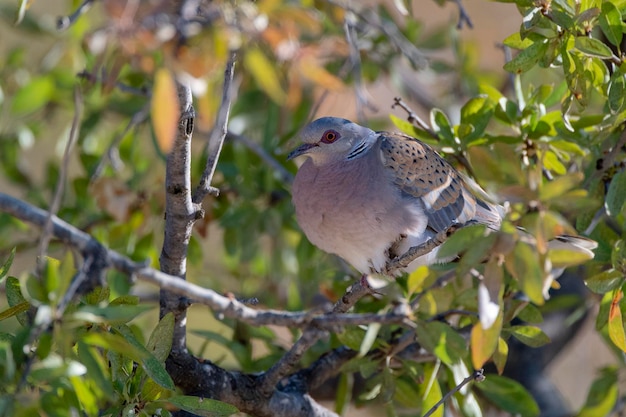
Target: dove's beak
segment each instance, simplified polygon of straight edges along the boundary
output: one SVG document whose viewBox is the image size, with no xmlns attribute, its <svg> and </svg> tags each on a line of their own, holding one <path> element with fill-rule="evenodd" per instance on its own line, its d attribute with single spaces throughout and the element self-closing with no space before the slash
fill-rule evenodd
<svg viewBox="0 0 626 417">
<path fill-rule="evenodd" d="M 301 145 L 295 149 L 288 155 L 287 160 L 290 160 L 302 155 L 306 154 L 311 149 L 318 146 L 317 144 L 313 143 L 314 144 L 306 143 Z"/>
</svg>

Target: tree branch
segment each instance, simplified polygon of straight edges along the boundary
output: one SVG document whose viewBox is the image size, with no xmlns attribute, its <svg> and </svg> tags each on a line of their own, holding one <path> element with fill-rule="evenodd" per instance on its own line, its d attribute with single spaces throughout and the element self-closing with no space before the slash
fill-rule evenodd
<svg viewBox="0 0 626 417">
<path fill-rule="evenodd" d="M 215 125 L 212 130 L 207 143 L 207 158 L 206 165 L 198 186 L 193 194 L 193 202 L 199 205 L 207 194 L 218 195 L 219 190 L 211 186 L 212 179 L 214 174 L 222 147 L 228 131 L 227 128 L 232 96 L 233 96 L 232 86 L 236 56 L 236 51 L 231 51 L 226 65 L 221 103 L 218 112 Z"/>
<path fill-rule="evenodd" d="M 195 207 L 191 200 L 191 180 L 190 176 L 191 158 L 191 141 L 192 137 L 194 112 L 192 102 L 191 90 L 188 86 L 177 83 L 177 91 L 180 113 L 180 119 L 175 140 L 167 159 L 166 170 L 166 199 L 164 241 L 159 261 L 161 270 L 169 275 L 176 276 L 180 280 L 186 280 L 186 267 L 188 247 L 192 232 L 194 222 L 201 215 L 201 211 Z M 186 310 L 189 304 L 187 298 L 169 291 L 162 287 L 160 291 L 160 318 L 173 311 L 175 321 L 172 351 L 186 352 Z"/>
</svg>

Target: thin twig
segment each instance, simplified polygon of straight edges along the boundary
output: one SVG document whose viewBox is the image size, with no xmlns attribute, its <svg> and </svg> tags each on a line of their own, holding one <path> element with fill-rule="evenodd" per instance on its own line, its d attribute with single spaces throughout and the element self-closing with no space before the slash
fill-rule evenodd
<svg viewBox="0 0 626 417">
<path fill-rule="evenodd" d="M 408 115 L 407 120 L 411 123 L 416 125 L 421 129 L 425 131 L 436 140 L 440 139 L 438 135 L 432 130 L 428 124 L 421 119 L 400 97 L 394 97 L 394 104 L 390 107 L 393 109 L 397 106 L 401 108 L 406 111 Z"/>
<path fill-rule="evenodd" d="M 227 129 L 232 97 L 233 95 L 232 87 L 236 57 L 236 51 L 231 51 L 225 69 L 221 103 L 218 111 L 215 125 L 209 137 L 207 144 L 207 158 L 206 165 L 198 186 L 194 192 L 192 200 L 195 204 L 200 204 L 207 194 L 217 195 L 220 191 L 216 188 L 211 186 L 212 181 L 222 147 L 228 131 Z"/>
<path fill-rule="evenodd" d="M 56 186 L 52 201 L 48 211 L 48 217 L 45 225 L 43 229 L 38 250 L 38 269 L 40 274 L 41 270 L 52 234 L 52 219 L 59 210 L 65 187 L 70 156 L 78 135 L 80 121 L 82 110 L 82 96 L 79 86 L 75 86 L 74 91 L 74 103 L 75 109 L 71 127 L 61 163 L 59 169 L 59 176 L 57 180 Z"/>
<path fill-rule="evenodd" d="M 66 30 L 77 20 L 80 16 L 88 11 L 91 5 L 95 0 L 84 0 L 72 14 L 68 16 L 64 16 L 58 17 L 57 22 L 57 30 L 61 31 Z"/>
<path fill-rule="evenodd" d="M 457 29 L 462 29 L 464 22 L 471 29 L 473 29 L 473 24 L 469 16 L 462 3 L 462 0 L 455 0 L 455 4 L 456 3 L 459 10 L 459 20 L 457 24 Z"/>
<path fill-rule="evenodd" d="M 367 108 L 372 111 L 377 112 L 378 110 L 376 106 L 367 99 L 367 93 L 363 84 L 361 69 L 361 63 L 360 54 L 356 40 L 356 33 L 354 25 L 354 14 L 347 12 L 344 18 L 344 27 L 345 37 L 350 49 L 349 55 L 349 59 L 352 69 L 352 73 L 354 80 L 356 98 L 357 118 L 360 123 L 365 122 L 365 118 L 364 109 Z"/>
<path fill-rule="evenodd" d="M 326 2 L 335 6 L 351 12 L 361 20 L 373 28 L 377 29 L 390 39 L 392 44 L 417 68 L 426 68 L 428 64 L 428 60 L 420 50 L 418 49 L 403 35 L 395 24 L 384 21 L 373 10 L 365 9 L 361 11 L 357 10 L 342 2 L 337 0 L 326 0 Z"/>
<path fill-rule="evenodd" d="M 412 262 L 418 258 L 427 254 L 442 244 L 457 230 L 462 226 L 454 224 L 446 229 L 438 233 L 427 241 L 417 246 L 412 247 L 400 256 L 389 261 L 386 265 L 383 272 L 386 275 L 393 275 L 396 271 L 407 267 Z M 392 246 L 389 252 L 394 252 L 394 246 Z"/>
<path fill-rule="evenodd" d="M 430 416 L 453 395 L 463 388 L 464 386 L 473 381 L 482 382 L 485 378 L 483 369 L 475 370 L 472 374 L 467 377 L 460 383 L 451 390 L 444 395 L 440 400 L 423 415 L 423 417 L 428 417 Z"/>
</svg>

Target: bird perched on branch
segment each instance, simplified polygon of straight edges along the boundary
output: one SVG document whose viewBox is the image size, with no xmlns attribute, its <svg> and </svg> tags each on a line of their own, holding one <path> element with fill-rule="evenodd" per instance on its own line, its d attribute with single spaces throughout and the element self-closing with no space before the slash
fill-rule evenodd
<svg viewBox="0 0 626 417">
<path fill-rule="evenodd" d="M 300 167 L 293 183 L 293 199 L 298 223 L 310 241 L 324 251 L 338 255 L 364 274 L 385 272 L 389 261 L 403 254 L 411 248 L 424 244 L 438 234 L 454 226 L 462 226 L 472 222 L 486 225 L 490 229 L 499 230 L 504 211 L 502 207 L 488 202 L 474 195 L 459 172 L 429 146 L 412 137 L 400 133 L 376 132 L 345 119 L 326 117 L 315 120 L 305 127 L 300 135 L 303 144 L 289 154 L 289 160 L 302 155 L 308 158 Z M 564 236 L 554 240 L 588 253 L 592 259 L 595 242 L 580 237 Z M 410 272 L 419 266 L 449 261 L 438 257 L 439 245 L 430 252 L 412 261 L 404 270 Z"/>
</svg>

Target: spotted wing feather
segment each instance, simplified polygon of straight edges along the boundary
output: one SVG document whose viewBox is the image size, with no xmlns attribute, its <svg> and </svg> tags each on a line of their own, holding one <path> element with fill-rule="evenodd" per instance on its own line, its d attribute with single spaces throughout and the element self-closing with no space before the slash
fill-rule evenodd
<svg viewBox="0 0 626 417">
<path fill-rule="evenodd" d="M 466 189 L 462 179 L 455 169 L 429 146 L 409 136 L 393 133 L 381 132 L 381 144 L 380 148 L 383 165 L 392 172 L 393 181 L 400 189 L 402 193 L 419 201 L 428 219 L 428 226 L 436 232 L 445 230 L 454 223 L 465 223 L 473 218 L 476 208 L 476 200 Z"/>
</svg>

